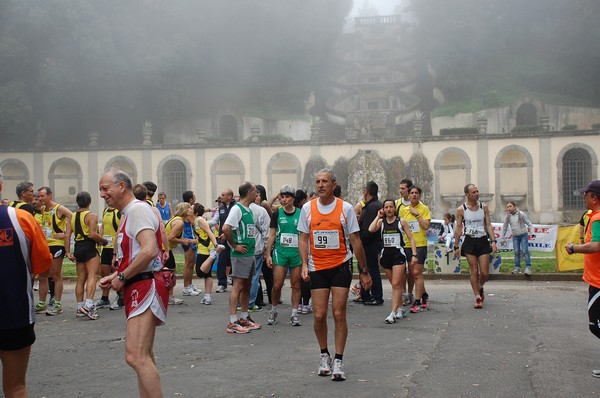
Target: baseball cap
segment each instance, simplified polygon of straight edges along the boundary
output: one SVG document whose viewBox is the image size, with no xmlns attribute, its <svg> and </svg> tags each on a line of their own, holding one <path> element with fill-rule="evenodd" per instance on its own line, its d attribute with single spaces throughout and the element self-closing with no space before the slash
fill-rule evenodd
<svg viewBox="0 0 600 398">
<path fill-rule="evenodd" d="M 600 180 L 594 180 L 589 183 L 586 187 L 579 189 L 579 192 L 584 193 L 590 192 L 590 191 L 600 195 Z"/>
<path fill-rule="evenodd" d="M 285 184 L 287 185 L 283 185 L 280 190 L 280 195 L 284 195 L 295 196 L 295 189 L 290 185 Z"/>
</svg>

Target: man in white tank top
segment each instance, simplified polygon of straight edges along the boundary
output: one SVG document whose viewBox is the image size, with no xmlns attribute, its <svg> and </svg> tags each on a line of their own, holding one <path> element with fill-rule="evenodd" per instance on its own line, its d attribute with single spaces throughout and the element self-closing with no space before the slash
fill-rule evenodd
<svg viewBox="0 0 600 398">
<path fill-rule="evenodd" d="M 464 188 L 466 198 L 466 202 L 457 209 L 456 218 L 455 241 L 455 255 L 458 256 L 462 255 L 466 257 L 470 270 L 470 281 L 475 297 L 474 308 L 479 309 L 483 308 L 484 294 L 483 286 L 489 277 L 489 254 L 492 252 L 497 252 L 495 235 L 494 235 L 490 219 L 488 206 L 479 202 L 479 189 L 473 184 L 467 184 Z M 459 242 L 464 229 L 465 238 L 461 246 Z"/>
</svg>

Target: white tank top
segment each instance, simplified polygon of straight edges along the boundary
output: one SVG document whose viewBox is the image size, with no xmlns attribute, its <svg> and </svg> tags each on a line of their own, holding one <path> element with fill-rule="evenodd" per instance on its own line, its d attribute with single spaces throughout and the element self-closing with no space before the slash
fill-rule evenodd
<svg viewBox="0 0 600 398">
<path fill-rule="evenodd" d="M 468 208 L 466 204 L 463 204 L 464 214 L 464 231 L 465 235 L 474 238 L 479 238 L 483 237 L 487 235 L 485 228 L 485 215 L 482 204 L 478 201 L 478 207 L 476 211 L 473 211 Z"/>
</svg>

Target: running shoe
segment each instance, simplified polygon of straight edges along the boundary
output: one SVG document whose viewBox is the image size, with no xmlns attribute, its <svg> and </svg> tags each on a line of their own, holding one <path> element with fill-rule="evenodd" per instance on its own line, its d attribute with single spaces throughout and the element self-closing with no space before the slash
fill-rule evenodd
<svg viewBox="0 0 600 398">
<path fill-rule="evenodd" d="M 214 250 L 218 253 L 219 253 L 225 250 L 226 249 L 225 245 L 221 244 L 218 244 L 215 248 Z"/>
<path fill-rule="evenodd" d="M 212 298 L 210 297 L 206 297 L 206 296 L 201 300 L 201 304 L 208 305 L 212 305 Z"/>
<path fill-rule="evenodd" d="M 113 301 L 113 302 L 110 306 L 110 310 L 118 310 L 124 308 L 124 305 L 119 301 L 122 299 L 118 298 Z"/>
<path fill-rule="evenodd" d="M 257 330 L 261 328 L 261 325 L 253 321 L 249 315 L 248 317 L 244 319 L 244 318 L 239 319 L 238 322 L 241 326 L 246 328 L 249 330 Z"/>
<path fill-rule="evenodd" d="M 248 311 L 249 312 L 251 313 L 261 311 L 262 309 L 263 308 L 259 306 L 255 304 L 255 305 L 249 308 Z"/>
<path fill-rule="evenodd" d="M 389 316 L 385 319 L 385 322 L 388 324 L 392 324 L 396 322 L 396 314 L 393 312 L 391 312 Z"/>
<path fill-rule="evenodd" d="M 233 323 L 229 322 L 226 329 L 226 332 L 232 334 L 245 334 L 250 332 L 250 330 L 244 327 L 237 321 Z"/>
<path fill-rule="evenodd" d="M 277 319 L 278 311 L 272 309 L 272 310 L 269 311 L 269 315 L 267 319 L 267 324 L 270 325 L 274 325 L 277 323 Z"/>
<path fill-rule="evenodd" d="M 80 310 L 82 313 L 90 319 L 92 320 L 96 320 L 100 317 L 98 315 L 95 307 L 89 308 L 84 305 Z"/>
<path fill-rule="evenodd" d="M 407 310 L 401 307 L 396 311 L 395 316 L 396 319 L 403 319 L 407 314 Z"/>
<path fill-rule="evenodd" d="M 46 313 L 47 316 L 53 316 L 58 315 L 63 313 L 61 302 L 57 301 L 55 301 L 54 306 L 50 307 L 47 308 Z"/>
<path fill-rule="evenodd" d="M 420 302 L 421 301 L 416 300 L 413 304 L 410 309 L 410 313 L 417 313 L 422 311 L 422 306 Z"/>
<path fill-rule="evenodd" d="M 48 307 L 53 307 L 55 303 L 55 298 L 54 296 L 50 296 L 49 302 L 48 303 Z"/>
<path fill-rule="evenodd" d="M 37 313 L 37 314 L 46 312 L 47 308 L 47 306 L 45 302 L 39 301 L 38 302 L 35 307 L 35 313 Z"/>
<path fill-rule="evenodd" d="M 292 315 L 290 319 L 290 322 L 292 326 L 301 326 L 301 324 L 297 315 Z"/>
<path fill-rule="evenodd" d="M 202 293 L 202 290 L 197 287 L 193 284 L 190 285 L 193 290 L 199 292 L 197 293 Z"/>
<path fill-rule="evenodd" d="M 223 286 L 219 285 L 217 289 L 214 291 L 217 293 L 222 293 L 227 291 L 227 287 L 225 286 Z"/>
<path fill-rule="evenodd" d="M 592 370 L 592 373 L 593 377 L 600 378 L 600 370 Z"/>
<path fill-rule="evenodd" d="M 215 259 L 213 260 L 217 260 L 218 256 L 218 252 L 215 249 L 211 249 L 209 253 L 209 257 Z"/>
<path fill-rule="evenodd" d="M 525 271 L 525 275 L 528 276 L 530 276 L 532 274 L 531 267 L 526 267 Z"/>
<path fill-rule="evenodd" d="M 520 273 L 521 273 L 521 269 L 519 267 L 515 267 L 512 271 L 511 273 L 512 275 L 516 275 Z"/>
<path fill-rule="evenodd" d="M 318 375 L 321 376 L 330 376 L 332 373 L 331 367 L 332 365 L 332 361 L 330 355 L 326 353 L 321 353 L 320 356 L 320 363 L 318 371 Z"/>
<path fill-rule="evenodd" d="M 182 295 L 185 296 L 198 296 L 200 293 L 200 291 L 194 290 L 193 285 L 186 287 L 183 288 Z"/>
<path fill-rule="evenodd" d="M 183 300 L 178 298 L 174 296 L 170 296 L 168 302 L 169 305 L 179 305 L 183 304 Z"/>
<path fill-rule="evenodd" d="M 402 300 L 403 306 L 407 306 L 411 304 L 412 302 L 410 301 L 409 294 L 407 293 L 402 293 Z"/>
<path fill-rule="evenodd" d="M 95 306 L 97 309 L 102 308 L 110 307 L 111 304 L 109 300 L 104 300 L 100 299 L 95 302 Z"/>
<path fill-rule="evenodd" d="M 78 307 L 80 308 L 77 308 L 76 312 L 76 316 L 77 318 L 86 317 L 86 314 L 82 311 L 82 307 Z"/>
<path fill-rule="evenodd" d="M 351 286 L 351 292 L 354 294 L 355 298 L 360 298 L 361 296 L 361 287 L 360 283 L 358 283 L 356 284 Z"/>
<path fill-rule="evenodd" d="M 338 359 L 334 359 L 333 364 L 333 370 L 331 376 L 331 380 L 336 381 L 344 381 L 346 378 L 343 365 L 342 360 Z"/>
<path fill-rule="evenodd" d="M 483 307 L 483 301 L 481 297 L 477 297 L 475 300 L 474 307 L 476 309 L 482 309 Z"/>
<path fill-rule="evenodd" d="M 309 309 L 308 305 L 301 305 L 300 312 L 301 314 L 305 315 L 309 313 Z"/>
<path fill-rule="evenodd" d="M 422 310 L 429 310 L 429 298 L 428 293 L 424 292 L 422 296 L 421 302 L 421 306 Z"/>
</svg>

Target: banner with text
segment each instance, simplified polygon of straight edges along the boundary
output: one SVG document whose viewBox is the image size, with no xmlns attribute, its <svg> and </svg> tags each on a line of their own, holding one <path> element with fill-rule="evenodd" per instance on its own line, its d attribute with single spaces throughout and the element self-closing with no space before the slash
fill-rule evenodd
<svg viewBox="0 0 600 398">
<path fill-rule="evenodd" d="M 554 225 L 549 225 L 533 224 L 533 228 L 529 228 L 528 246 L 530 250 L 549 252 L 554 251 L 558 234 L 558 226 Z M 503 223 L 492 223 L 498 250 L 513 250 L 512 233 L 509 225 L 505 239 L 506 240 L 500 240 Z"/>
</svg>

